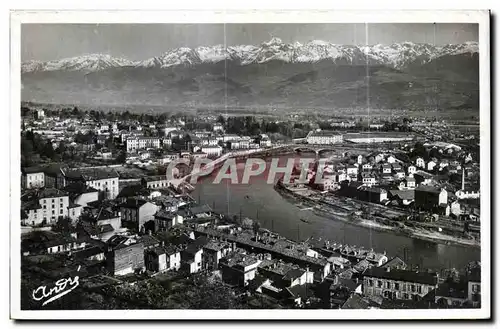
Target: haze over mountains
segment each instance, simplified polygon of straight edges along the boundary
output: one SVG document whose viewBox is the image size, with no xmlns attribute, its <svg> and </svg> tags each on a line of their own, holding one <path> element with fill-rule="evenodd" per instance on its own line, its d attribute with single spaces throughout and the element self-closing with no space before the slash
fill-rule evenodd
<svg viewBox="0 0 500 329">
<path fill-rule="evenodd" d="M 407 42 L 389 45 L 354 46 L 333 44 L 318 40 L 303 44 L 298 43 L 288 44 L 274 38 L 257 46 L 249 45 L 225 47 L 221 45 L 209 47 L 177 48 L 155 57 L 141 61 L 133 61 L 100 54 L 94 54 L 46 62 L 30 61 L 22 64 L 22 99 L 26 101 L 96 105 L 103 104 L 139 104 L 179 106 L 232 106 L 349 108 L 353 107 L 429 109 L 440 108 L 478 109 L 479 71 L 478 44 L 474 42 L 454 45 L 438 46 Z"/>
</svg>

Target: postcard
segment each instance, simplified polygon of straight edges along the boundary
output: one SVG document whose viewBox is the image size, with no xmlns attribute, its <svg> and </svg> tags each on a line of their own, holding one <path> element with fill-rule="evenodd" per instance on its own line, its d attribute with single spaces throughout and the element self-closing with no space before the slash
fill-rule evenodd
<svg viewBox="0 0 500 329">
<path fill-rule="evenodd" d="M 491 317 L 490 98 L 489 11 L 255 11 L 247 12 L 111 11 L 17 12 L 11 13 L 11 128 L 11 166 L 11 317 L 15 319 L 308 319 L 486 319 Z"/>
</svg>

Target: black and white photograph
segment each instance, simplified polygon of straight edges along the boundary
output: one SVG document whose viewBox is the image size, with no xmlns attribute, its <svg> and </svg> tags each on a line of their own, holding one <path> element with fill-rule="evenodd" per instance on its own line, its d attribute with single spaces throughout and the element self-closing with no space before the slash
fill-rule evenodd
<svg viewBox="0 0 500 329">
<path fill-rule="evenodd" d="M 16 12 L 11 17 L 11 230 L 11 315 L 19 319 L 386 319 L 483 319 L 491 317 L 490 142 L 489 11 L 409 11 L 374 13 L 351 12 L 255 13 L 128 13 L 119 14 Z"/>
</svg>

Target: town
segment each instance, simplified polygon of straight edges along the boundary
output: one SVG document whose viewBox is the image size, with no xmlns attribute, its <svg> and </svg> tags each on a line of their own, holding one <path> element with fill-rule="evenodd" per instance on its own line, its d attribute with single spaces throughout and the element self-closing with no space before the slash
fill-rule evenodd
<svg viewBox="0 0 500 329">
<path fill-rule="evenodd" d="M 302 178 L 300 165 L 294 166 L 290 182 L 276 181 L 276 188 L 285 198 L 326 218 L 445 244 L 454 243 L 477 249 L 480 245 L 479 132 L 473 125 L 407 116 L 371 118 L 370 122 L 348 117 L 334 118 L 305 114 L 241 116 L 207 111 L 196 115 L 118 111 L 83 110 L 73 106 L 57 108 L 28 103 L 22 105 L 21 159 L 22 309 L 40 309 L 41 303 L 30 298 L 38 286 L 78 273 L 82 294 L 70 294 L 45 306 L 53 309 L 222 308 L 306 308 L 329 309 L 410 308 L 481 308 L 480 262 L 471 262 L 464 268 L 430 269 L 408 263 L 405 257 L 323 238 L 291 239 L 263 227 L 257 219 L 217 212 L 211 205 L 196 200 L 189 193 L 195 188 L 185 179 L 193 169 L 189 165 L 178 166 L 168 173 L 170 163 L 179 159 L 228 159 L 266 158 L 289 154 L 314 159 Z"/>
</svg>

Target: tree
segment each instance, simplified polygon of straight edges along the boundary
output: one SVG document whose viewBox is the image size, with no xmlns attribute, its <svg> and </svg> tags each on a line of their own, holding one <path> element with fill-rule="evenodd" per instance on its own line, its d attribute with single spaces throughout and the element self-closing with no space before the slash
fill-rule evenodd
<svg viewBox="0 0 500 329">
<path fill-rule="evenodd" d="M 115 162 L 121 164 L 125 162 L 126 160 L 126 153 L 127 152 L 121 151 L 118 155 L 115 160 Z"/>
<path fill-rule="evenodd" d="M 222 125 L 225 126 L 226 122 L 226 119 L 223 117 L 225 116 L 219 115 L 217 119 L 217 122 Z"/>
<path fill-rule="evenodd" d="M 255 235 L 257 235 L 259 233 L 260 229 L 260 223 L 257 221 L 253 221 L 252 228 Z"/>
<path fill-rule="evenodd" d="M 54 158 L 55 154 L 51 141 L 47 141 L 45 144 L 41 153 L 41 155 L 45 156 L 50 159 Z"/>
<path fill-rule="evenodd" d="M 53 231 L 61 233 L 68 235 L 73 232 L 74 228 L 74 227 L 70 218 L 68 217 L 60 217 L 52 227 Z"/>
<path fill-rule="evenodd" d="M 71 114 L 74 116 L 78 116 L 78 118 L 81 114 L 78 108 L 75 106 L 72 111 Z"/>
</svg>

